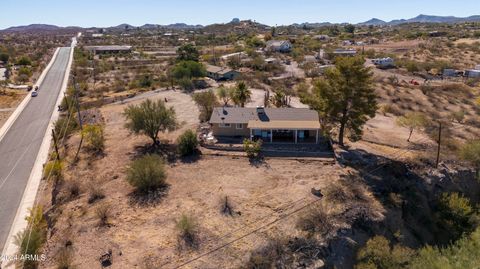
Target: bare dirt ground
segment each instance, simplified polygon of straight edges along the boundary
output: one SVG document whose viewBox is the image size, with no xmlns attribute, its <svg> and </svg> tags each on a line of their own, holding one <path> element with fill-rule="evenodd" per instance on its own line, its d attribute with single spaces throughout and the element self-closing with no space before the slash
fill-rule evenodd
<svg viewBox="0 0 480 269">
<path fill-rule="evenodd" d="M 383 43 L 370 45 L 366 45 L 364 49 L 373 49 L 384 52 L 389 53 L 399 53 L 408 51 L 416 48 L 424 41 L 418 40 L 406 40 L 402 41 L 390 41 Z"/>
<path fill-rule="evenodd" d="M 7 94 L 0 94 L 0 127 L 5 123 L 8 118 L 18 105 L 23 99 L 26 95 L 28 93 L 24 91 L 14 90 L 5 90 Z M 0 89 L 1 92 L 4 89 Z"/>
<path fill-rule="evenodd" d="M 95 268 L 100 266 L 98 258 L 111 248 L 113 252 L 113 268 L 148 268 L 146 263 L 153 264 L 153 268 L 173 268 L 180 263 L 232 240 L 238 238 L 256 228 L 300 207 L 316 198 L 310 193 L 312 187 L 323 189 L 337 180 L 345 172 L 336 165 L 313 161 L 303 161 L 279 159 L 269 159 L 255 167 L 245 157 L 202 156 L 200 160 L 191 162 L 176 161 L 168 163 L 167 170 L 169 187 L 165 195 L 156 205 L 144 206 L 133 203 L 130 198 L 133 188 L 125 181 L 125 169 L 138 152 L 138 148 L 150 143 L 146 137 L 131 135 L 124 127 L 123 109 L 128 105 L 138 103 L 142 99 L 140 95 L 130 102 L 108 105 L 101 109 L 105 122 L 106 148 L 104 157 L 93 159 L 83 152 L 80 163 L 68 171 L 66 182 L 78 182 L 82 191 L 77 198 L 69 200 L 63 204 L 55 226 L 55 232 L 45 248 L 48 259 L 41 268 L 56 268 L 56 258 L 60 247 L 67 239 L 73 241 L 74 263 L 78 268 Z M 245 262 L 251 250 L 262 245 L 271 237 L 277 235 L 294 235 L 299 232 L 295 229 L 295 217 L 277 222 L 267 229 L 263 229 L 189 265 L 184 268 L 235 268 Z M 160 137 L 173 142 L 181 131 L 198 125 L 198 110 L 189 96 L 180 92 L 166 91 L 151 95 L 149 99 L 167 98 L 167 105 L 174 106 L 180 121 L 185 122 L 180 130 Z M 199 228 L 199 245 L 197 249 L 180 249 L 175 223 L 183 213 L 193 216 Z M 111 211 L 109 227 L 99 227 L 95 209 L 107 203 Z M 106 198 L 93 204 L 88 204 L 88 186 L 103 190 Z M 220 213 L 221 198 L 228 196 L 235 212 L 234 216 L 226 216 Z M 69 139 L 69 148 L 78 144 L 78 136 Z M 49 192 L 40 195 L 48 200 Z"/>
</svg>

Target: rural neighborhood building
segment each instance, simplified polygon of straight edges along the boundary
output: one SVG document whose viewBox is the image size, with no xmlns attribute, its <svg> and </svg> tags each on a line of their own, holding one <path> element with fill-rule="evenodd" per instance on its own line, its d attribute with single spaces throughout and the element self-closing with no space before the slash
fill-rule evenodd
<svg viewBox="0 0 480 269">
<path fill-rule="evenodd" d="M 269 51 L 279 52 L 286 53 L 290 52 L 292 49 L 292 45 L 290 41 L 286 40 L 271 40 L 266 43 L 266 50 Z"/>
<path fill-rule="evenodd" d="M 0 81 L 3 81 L 7 79 L 7 69 L 5 68 L 0 68 Z"/>
<path fill-rule="evenodd" d="M 239 72 L 227 67 L 223 67 L 211 65 L 206 65 L 206 70 L 207 76 L 215 80 L 232 80 L 239 76 Z"/>
<path fill-rule="evenodd" d="M 86 46 L 85 49 L 87 49 L 87 50 L 95 53 L 96 54 L 108 54 L 113 53 L 111 54 L 122 53 L 130 53 L 132 50 L 132 46 L 114 45 L 109 45 L 107 46 Z"/>
<path fill-rule="evenodd" d="M 465 70 L 465 76 L 469 78 L 480 78 L 480 70 L 472 69 L 468 70 Z"/>
<path fill-rule="evenodd" d="M 235 53 L 227 54 L 220 57 L 221 60 L 223 61 L 227 61 L 232 58 L 244 59 L 249 56 L 244 52 L 237 52 Z"/>
<path fill-rule="evenodd" d="M 216 107 L 213 111 L 209 122 L 211 126 L 214 137 L 243 137 L 253 139 L 261 139 L 267 143 L 318 143 L 319 139 L 320 126 L 318 112 L 305 108 L 267 108 L 261 107 L 253 108 L 231 107 Z"/>
<path fill-rule="evenodd" d="M 394 59 L 387 57 L 388 58 L 384 58 L 372 59 L 373 64 L 374 64 L 378 67 L 383 68 L 394 67 L 395 65 Z"/>
<path fill-rule="evenodd" d="M 357 52 L 355 49 L 337 49 L 333 51 L 334 56 L 339 57 L 351 56 L 350 57 L 356 56 Z"/>
</svg>

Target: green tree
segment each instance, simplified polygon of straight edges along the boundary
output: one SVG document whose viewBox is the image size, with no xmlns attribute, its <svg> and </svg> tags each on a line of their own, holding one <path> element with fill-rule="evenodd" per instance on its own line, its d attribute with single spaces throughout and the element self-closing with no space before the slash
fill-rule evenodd
<svg viewBox="0 0 480 269">
<path fill-rule="evenodd" d="M 340 145 L 344 146 L 344 139 L 345 131 L 349 129 L 349 138 L 354 141 L 359 140 L 363 132 L 362 127 L 369 118 L 374 117 L 377 107 L 376 95 L 372 83 L 372 74 L 369 68 L 364 66 L 364 59 L 360 57 L 354 57 L 346 58 L 340 57 L 336 59 L 335 68 L 331 68 L 325 71 L 325 78 L 317 81 L 312 94 L 302 94 L 302 101 L 310 105 L 310 107 L 318 111 L 321 117 L 331 124 L 339 124 L 338 140 Z"/>
<path fill-rule="evenodd" d="M 198 62 L 199 60 L 199 52 L 195 46 L 191 44 L 185 44 L 177 49 L 177 61 L 193 61 Z"/>
<path fill-rule="evenodd" d="M 355 25 L 349 24 L 345 25 L 344 28 L 345 32 L 352 34 L 354 34 L 356 28 Z"/>
<path fill-rule="evenodd" d="M 421 249 L 417 257 L 413 259 L 410 268 L 415 269 L 454 269 L 477 268 L 480 263 L 480 226 L 473 233 L 460 239 L 453 244 L 444 248 L 441 248 L 428 246 Z"/>
<path fill-rule="evenodd" d="M 217 104 L 217 98 L 215 94 L 212 90 L 207 91 L 195 93 L 193 96 L 193 99 L 195 102 L 200 108 L 200 120 L 203 121 L 208 121 L 213 111 L 213 109 Z"/>
<path fill-rule="evenodd" d="M 166 186 L 166 174 L 163 160 L 157 155 L 146 155 L 134 161 L 127 170 L 127 180 L 138 192 L 143 193 L 147 193 Z"/>
<path fill-rule="evenodd" d="M 260 151 L 261 153 L 262 140 L 253 141 L 249 139 L 244 139 L 243 144 L 244 150 L 249 158 L 251 159 L 259 157 Z"/>
<path fill-rule="evenodd" d="M 205 66 L 204 68 L 203 64 L 193 61 L 180 61 L 173 67 L 172 72 L 173 77 L 177 79 L 180 79 L 185 77 L 189 78 L 202 77 L 206 75 Z"/>
<path fill-rule="evenodd" d="M 127 120 L 126 127 L 134 133 L 137 134 L 144 134 L 151 138 L 154 146 L 159 144 L 158 139 L 158 133 L 161 132 L 174 130 L 177 126 L 176 116 L 173 108 L 167 108 L 162 100 L 158 100 L 154 102 L 148 99 L 138 105 L 129 105 L 124 111 L 124 115 Z"/>
<path fill-rule="evenodd" d="M 3 63 L 7 63 L 9 59 L 9 55 L 6 53 L 0 53 L 0 61 L 5 62 Z"/>
<path fill-rule="evenodd" d="M 25 56 L 23 56 L 17 61 L 17 65 L 28 66 L 26 65 L 31 65 L 32 63 L 29 57 Z"/>
<path fill-rule="evenodd" d="M 241 81 L 242 82 L 238 82 L 234 90 L 233 94 L 232 99 L 236 105 L 241 105 L 239 106 L 244 107 L 246 102 L 248 102 L 250 100 L 251 96 L 251 92 L 248 88 L 245 82 Z"/>
<path fill-rule="evenodd" d="M 357 269 L 385 269 L 408 268 L 409 263 L 415 254 L 415 251 L 409 248 L 397 244 L 392 247 L 391 248 L 390 243 L 384 236 L 375 236 L 367 241 L 366 245 L 360 249 L 357 255 L 357 263 L 355 267 Z"/>
<path fill-rule="evenodd" d="M 232 99 L 234 91 L 234 88 L 230 87 L 220 86 L 217 90 L 217 94 L 218 96 L 222 101 L 225 107 L 226 106 L 227 106 L 230 101 Z"/>
<path fill-rule="evenodd" d="M 426 116 L 422 113 L 418 112 L 410 112 L 402 116 L 397 119 L 397 123 L 398 125 L 409 129 L 409 135 L 407 141 L 409 142 L 414 130 L 420 128 L 425 127 L 428 122 L 428 120 Z"/>
<path fill-rule="evenodd" d="M 448 235 L 448 239 L 458 240 L 464 233 L 469 233 L 473 231 L 475 222 L 474 219 L 474 210 L 470 203 L 469 199 L 457 193 L 443 193 L 438 202 L 437 219 L 437 223 L 443 230 L 442 235 Z"/>
<path fill-rule="evenodd" d="M 177 140 L 178 150 L 178 151 L 182 156 L 186 156 L 194 154 L 197 148 L 198 144 L 197 136 L 195 132 L 189 129 L 190 130 L 185 131 L 182 135 L 181 134 Z"/>
</svg>

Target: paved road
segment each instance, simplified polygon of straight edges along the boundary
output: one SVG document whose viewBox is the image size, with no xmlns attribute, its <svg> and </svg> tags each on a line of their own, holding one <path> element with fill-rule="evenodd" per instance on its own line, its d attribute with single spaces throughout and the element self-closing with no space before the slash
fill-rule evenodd
<svg viewBox="0 0 480 269">
<path fill-rule="evenodd" d="M 13 222 L 25 188 L 44 136 L 63 82 L 69 58 L 70 48 L 60 48 L 56 59 L 39 88 L 39 93 L 37 97 L 32 98 L 0 142 L 0 248 L 4 247 L 10 228 Z"/>
</svg>

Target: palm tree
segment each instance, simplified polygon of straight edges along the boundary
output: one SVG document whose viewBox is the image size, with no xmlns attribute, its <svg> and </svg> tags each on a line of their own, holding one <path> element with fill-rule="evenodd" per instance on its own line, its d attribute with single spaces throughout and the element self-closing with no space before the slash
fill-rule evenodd
<svg viewBox="0 0 480 269">
<path fill-rule="evenodd" d="M 246 102 L 247 102 L 250 100 L 251 96 L 251 91 L 248 89 L 246 84 L 242 81 L 238 83 L 237 83 L 233 96 L 233 100 L 236 105 L 241 105 L 239 106 L 244 107 Z"/>
</svg>

